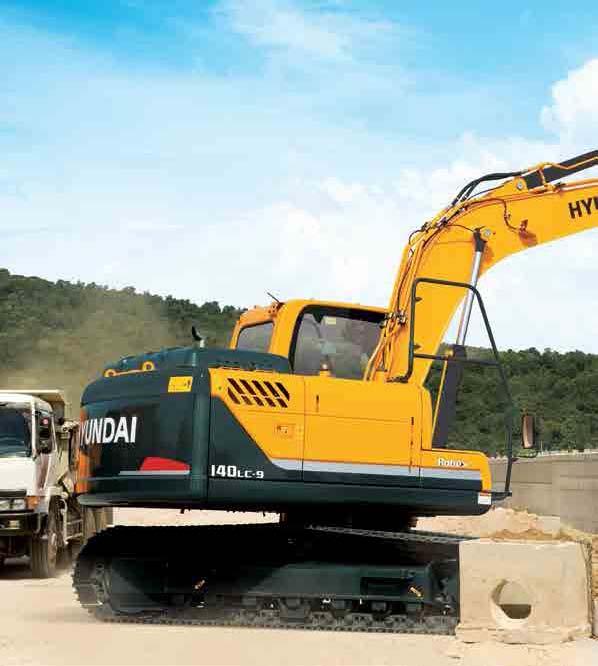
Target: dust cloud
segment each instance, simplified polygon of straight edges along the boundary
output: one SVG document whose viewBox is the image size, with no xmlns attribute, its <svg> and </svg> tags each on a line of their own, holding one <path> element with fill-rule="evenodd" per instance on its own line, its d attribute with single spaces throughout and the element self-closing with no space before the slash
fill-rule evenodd
<svg viewBox="0 0 598 666">
<path fill-rule="evenodd" d="M 102 298 L 102 294 L 91 294 L 85 303 L 69 314 L 69 318 L 81 322 L 68 330 L 50 330 L 39 337 L 28 353 L 19 359 L 19 368 L 0 370 L 0 386 L 5 389 L 60 389 L 65 391 L 69 406 L 68 413 L 69 417 L 77 417 L 82 392 L 86 385 L 100 376 L 104 367 L 124 356 L 157 350 L 164 347 L 186 344 L 190 341 L 168 321 L 157 306 L 144 300 L 137 295 L 119 294 L 117 298 L 113 291 L 109 299 Z"/>
</svg>

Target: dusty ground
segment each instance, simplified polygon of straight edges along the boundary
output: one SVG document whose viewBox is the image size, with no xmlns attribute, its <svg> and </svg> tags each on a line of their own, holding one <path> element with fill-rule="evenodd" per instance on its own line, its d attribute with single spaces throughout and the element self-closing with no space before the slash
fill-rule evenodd
<svg viewBox="0 0 598 666">
<path fill-rule="evenodd" d="M 0 666 L 90 665 L 139 665 L 148 666 L 166 664 L 186 665 L 237 664 L 250 666 L 323 664 L 328 665 L 392 664 L 403 666 L 511 666 L 598 666 L 598 641 L 584 640 L 559 646 L 543 647 L 510 646 L 497 644 L 465 645 L 450 637 L 286 631 L 247 629 L 227 629 L 100 624 L 94 621 L 75 603 L 68 571 L 51 581 L 31 580 L 25 561 L 12 561 L 0 577 Z M 533 516 L 498 514 L 482 520 L 444 519 L 424 522 L 423 529 L 450 529 L 485 534 L 506 529 L 519 532 L 539 528 Z M 117 521 L 139 524 L 214 522 L 214 514 L 177 514 L 167 511 L 120 510 L 115 517 Z M 231 522 L 272 519 L 267 516 L 241 516 L 237 514 L 227 518 Z"/>
<path fill-rule="evenodd" d="M 480 516 L 420 518 L 417 524 L 417 529 L 429 531 L 436 531 L 480 537 L 486 537 L 499 538 L 504 535 L 520 538 L 543 539 L 559 538 L 561 534 L 561 524 L 559 518 L 555 517 L 538 516 L 524 511 L 516 511 L 512 509 L 497 508 Z"/>
</svg>

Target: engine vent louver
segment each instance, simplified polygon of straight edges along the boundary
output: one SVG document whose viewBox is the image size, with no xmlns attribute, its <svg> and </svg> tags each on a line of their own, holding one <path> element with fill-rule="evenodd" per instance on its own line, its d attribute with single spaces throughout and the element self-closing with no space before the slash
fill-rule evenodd
<svg viewBox="0 0 598 666">
<path fill-rule="evenodd" d="M 266 381 L 250 379 L 237 379 L 227 378 L 228 384 L 228 395 L 235 404 L 243 404 L 251 406 L 282 408 L 287 408 L 290 395 L 287 389 L 281 382 L 275 381 Z"/>
</svg>

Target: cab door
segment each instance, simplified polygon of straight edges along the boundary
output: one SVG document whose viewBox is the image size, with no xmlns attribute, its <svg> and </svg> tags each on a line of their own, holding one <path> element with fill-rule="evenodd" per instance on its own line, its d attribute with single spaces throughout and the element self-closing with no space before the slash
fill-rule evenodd
<svg viewBox="0 0 598 666">
<path fill-rule="evenodd" d="M 419 465 L 421 434 L 421 395 L 418 388 L 407 384 L 369 382 L 318 375 L 305 377 L 305 397 L 306 407 L 303 479 L 307 482 L 412 486 L 419 485 Z"/>
</svg>

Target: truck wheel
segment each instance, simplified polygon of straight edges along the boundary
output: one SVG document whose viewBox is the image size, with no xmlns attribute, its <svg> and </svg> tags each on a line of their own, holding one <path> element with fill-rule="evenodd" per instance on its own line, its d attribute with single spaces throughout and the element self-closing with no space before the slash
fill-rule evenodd
<svg viewBox="0 0 598 666">
<path fill-rule="evenodd" d="M 32 537 L 30 563 L 32 575 L 36 578 L 49 578 L 54 576 L 56 572 L 57 557 L 59 548 L 59 537 L 55 512 L 51 510 L 48 515 L 46 526 L 45 538 L 38 536 Z"/>
</svg>

